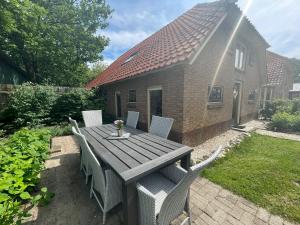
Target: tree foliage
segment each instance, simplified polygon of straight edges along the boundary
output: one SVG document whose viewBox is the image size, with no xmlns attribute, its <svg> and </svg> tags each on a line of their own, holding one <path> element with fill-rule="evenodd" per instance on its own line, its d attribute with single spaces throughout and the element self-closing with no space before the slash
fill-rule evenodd
<svg viewBox="0 0 300 225">
<path fill-rule="evenodd" d="M 87 77 L 87 79 L 85 83 L 87 83 L 92 80 L 94 79 L 104 71 L 108 66 L 108 65 L 100 61 L 101 62 L 98 62 L 92 65 L 90 69 L 89 70 Z"/>
<path fill-rule="evenodd" d="M 108 39 L 99 34 L 99 30 L 104 28 L 108 25 L 107 21 L 112 11 L 104 0 L 16 0 L 1 0 L 0 5 L 0 52 L 10 57 L 22 69 L 27 73 L 31 81 L 35 82 L 69 86 L 78 86 L 86 82 L 88 70 L 87 63 L 98 61 L 102 59 L 101 53 L 108 44 Z"/>
</svg>

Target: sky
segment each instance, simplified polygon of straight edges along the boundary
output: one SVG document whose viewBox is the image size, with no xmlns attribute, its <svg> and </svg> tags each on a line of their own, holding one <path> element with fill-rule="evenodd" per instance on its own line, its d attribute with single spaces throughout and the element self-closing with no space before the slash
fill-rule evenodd
<svg viewBox="0 0 300 225">
<path fill-rule="evenodd" d="M 104 59 L 105 63 L 110 64 L 121 55 L 129 49 L 163 27 L 198 3 L 209 2 L 213 0 L 106 0 L 114 11 L 109 21 L 109 26 L 104 30 L 100 31 L 100 34 L 109 37 L 110 41 L 109 45 L 103 52 Z M 239 0 L 238 3 L 241 9 L 245 9 L 247 4 L 251 4 L 249 8 L 245 13 L 246 15 L 271 46 L 270 50 L 288 57 L 300 58 L 300 7 L 299 0 Z"/>
</svg>

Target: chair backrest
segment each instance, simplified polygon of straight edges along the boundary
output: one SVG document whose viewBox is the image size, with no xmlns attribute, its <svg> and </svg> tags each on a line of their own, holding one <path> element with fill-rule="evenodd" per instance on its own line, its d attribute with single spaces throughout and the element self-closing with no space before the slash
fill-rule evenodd
<svg viewBox="0 0 300 225">
<path fill-rule="evenodd" d="M 168 138 L 169 133 L 172 127 L 174 120 L 175 119 L 169 118 L 156 116 L 152 116 L 152 119 L 151 124 L 149 129 L 149 133 L 159 136 L 163 138 Z"/>
<path fill-rule="evenodd" d="M 89 146 L 84 135 L 77 133 L 74 127 L 72 127 L 72 131 L 77 139 L 79 143 L 82 150 L 82 157 L 86 157 L 85 158 L 89 164 L 87 165 L 92 171 L 93 180 L 94 184 L 93 188 L 99 192 L 103 200 L 106 198 L 105 193 L 105 188 L 106 184 L 105 180 L 105 176 L 102 169 L 101 165 L 92 151 Z"/>
<path fill-rule="evenodd" d="M 136 128 L 138 122 L 139 116 L 139 112 L 132 111 L 128 111 L 127 119 L 126 124 L 126 126 L 133 127 L 131 128 Z"/>
<path fill-rule="evenodd" d="M 214 153 L 211 157 L 204 161 L 190 168 L 189 170 L 182 180 L 177 184 L 166 198 L 163 203 L 161 210 L 158 217 L 158 225 L 168 225 L 177 217 L 181 214 L 184 209 L 188 192 L 190 186 L 199 175 L 200 171 L 207 167 L 210 163 L 214 161 L 221 152 L 222 151 L 222 147 L 220 146 L 217 151 L 214 152 Z"/>
<path fill-rule="evenodd" d="M 72 119 L 73 118 L 69 117 L 69 122 L 71 123 L 72 127 L 74 127 L 77 133 L 81 134 L 81 133 L 78 126 L 77 121 Z"/>
<path fill-rule="evenodd" d="M 101 126 L 102 124 L 102 110 L 91 110 L 89 111 L 82 111 L 83 121 L 84 119 L 85 127 Z"/>
</svg>

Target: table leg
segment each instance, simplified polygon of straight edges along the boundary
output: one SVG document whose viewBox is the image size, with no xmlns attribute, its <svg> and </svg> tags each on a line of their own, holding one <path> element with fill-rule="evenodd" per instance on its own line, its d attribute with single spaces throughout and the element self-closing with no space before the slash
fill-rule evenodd
<svg viewBox="0 0 300 225">
<path fill-rule="evenodd" d="M 137 196 L 136 183 L 132 183 L 130 184 L 123 184 L 123 203 L 122 201 L 123 209 L 123 215 L 124 225 L 138 225 L 138 213 Z"/>
<path fill-rule="evenodd" d="M 191 154 L 188 154 L 188 155 L 181 159 L 181 167 L 187 170 L 188 170 L 190 166 Z M 187 198 L 185 206 L 185 211 L 189 214 L 190 209 L 189 207 L 190 191 L 188 191 Z"/>
<path fill-rule="evenodd" d="M 181 159 L 181 167 L 185 169 L 186 170 L 188 170 L 190 166 L 190 164 L 191 154 L 189 154 L 187 155 Z"/>
</svg>

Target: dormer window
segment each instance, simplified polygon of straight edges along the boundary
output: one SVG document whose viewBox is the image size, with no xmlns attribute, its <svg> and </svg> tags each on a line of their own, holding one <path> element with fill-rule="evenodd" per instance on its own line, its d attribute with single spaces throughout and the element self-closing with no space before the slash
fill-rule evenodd
<svg viewBox="0 0 300 225">
<path fill-rule="evenodd" d="M 245 51 L 246 53 L 246 48 L 240 45 L 238 45 L 236 49 L 235 60 L 235 68 L 239 70 L 242 70 L 242 72 L 245 68 L 245 62 L 246 56 Z"/>
<path fill-rule="evenodd" d="M 136 52 L 132 54 L 124 61 L 123 65 L 124 64 L 125 64 L 129 62 L 135 58 L 138 54 L 138 52 Z"/>
</svg>

